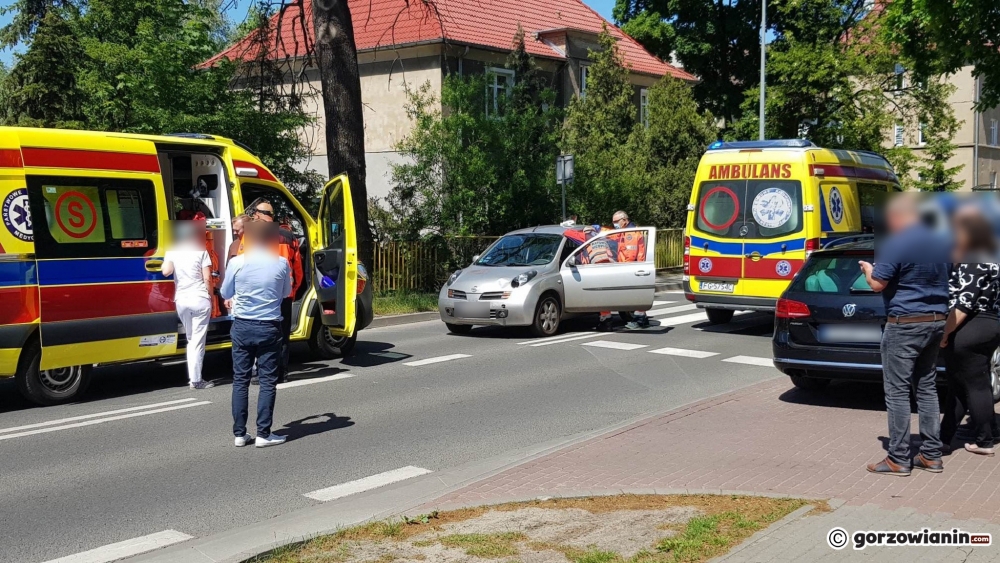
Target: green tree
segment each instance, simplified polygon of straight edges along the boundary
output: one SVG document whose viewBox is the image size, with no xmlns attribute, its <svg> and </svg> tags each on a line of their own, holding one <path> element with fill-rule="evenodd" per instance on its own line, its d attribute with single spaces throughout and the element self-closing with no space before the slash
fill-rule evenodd
<svg viewBox="0 0 1000 563">
<path fill-rule="evenodd" d="M 72 27 L 58 10 L 48 10 L 36 27 L 26 52 L 18 56 L 14 66 L 5 80 L 5 109 L 4 122 L 14 125 L 77 128 L 82 126 L 82 107 L 84 95 L 77 81 L 77 76 L 83 64 L 83 50 Z"/>
<path fill-rule="evenodd" d="M 960 124 L 949 105 L 938 102 L 955 91 L 955 86 L 931 81 L 917 93 L 919 103 L 918 126 L 922 131 L 924 141 L 923 156 L 915 161 L 915 170 L 918 178 L 914 186 L 922 191 L 954 191 L 962 188 L 962 183 L 956 180 L 958 173 L 963 169 L 963 165 L 949 167 L 948 165 L 957 148 L 953 140 Z"/>
<path fill-rule="evenodd" d="M 0 10 L 0 15 L 12 15 L 11 21 L 0 29 L 0 47 L 9 48 L 28 41 L 35 33 L 45 16 L 51 11 L 67 11 L 76 14 L 79 5 L 73 0 L 16 0 Z"/>
<path fill-rule="evenodd" d="M 555 92 L 541 80 L 523 49 L 522 35 L 507 64 L 516 71 L 514 85 L 494 98 L 492 75 L 445 77 L 440 101 L 431 94 L 427 83 L 409 97 L 408 113 L 414 124 L 413 130 L 397 147 L 408 161 L 393 167 L 393 190 L 386 202 L 391 214 L 376 212 L 376 232 L 381 236 L 411 238 L 428 233 L 454 235 L 494 235 L 516 228 L 552 222 L 559 217 L 558 197 L 554 180 L 554 169 L 561 114 L 555 107 Z"/>
<path fill-rule="evenodd" d="M 701 107 L 724 119 L 726 126 L 740 117 L 744 90 L 759 84 L 760 36 L 760 0 L 617 0 L 614 10 L 614 18 L 623 24 L 623 30 L 637 39 L 652 52 L 664 60 L 670 60 L 674 54 L 687 71 L 699 77 L 700 82 L 694 86 L 694 95 Z"/>
<path fill-rule="evenodd" d="M 600 39 L 603 50 L 591 53 L 586 96 L 575 98 L 568 109 L 563 140 L 564 152 L 575 154 L 575 178 L 569 198 L 571 207 L 588 220 L 597 223 L 607 222 L 616 209 L 625 209 L 637 224 L 651 224 L 663 227 L 674 227 L 682 224 L 697 163 L 706 146 L 716 138 L 716 127 L 710 114 L 701 112 L 689 85 L 667 76 L 648 90 L 647 124 L 637 120 L 633 86 L 613 38 L 605 31 Z"/>
<path fill-rule="evenodd" d="M 913 68 L 919 76 L 924 77 L 956 71 L 969 64 L 974 67 L 973 75 L 982 78 L 982 88 L 978 108 L 985 109 L 1000 106 L 1000 5 L 994 0 L 895 0 L 887 3 L 886 29 L 894 42 L 902 46 L 902 51 L 913 63 Z"/>
</svg>

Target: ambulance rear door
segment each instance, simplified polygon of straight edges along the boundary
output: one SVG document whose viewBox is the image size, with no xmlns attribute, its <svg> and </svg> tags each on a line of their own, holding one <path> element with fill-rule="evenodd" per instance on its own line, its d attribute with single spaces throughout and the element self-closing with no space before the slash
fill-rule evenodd
<svg viewBox="0 0 1000 563">
<path fill-rule="evenodd" d="M 336 336 L 349 336 L 354 333 L 356 321 L 356 293 L 358 270 L 358 254 L 353 205 L 348 177 L 342 174 L 326 184 L 317 219 L 317 230 L 313 247 L 314 283 L 321 314 L 322 323 Z"/>
<path fill-rule="evenodd" d="M 21 133 L 28 196 L 32 219 L 40 299 L 41 370 L 166 356 L 176 353 L 177 317 L 173 301 L 174 283 L 161 274 L 164 239 L 162 230 L 167 214 L 156 150 L 152 142 L 130 139 L 109 139 L 99 135 L 61 139 L 74 145 L 58 144 L 61 136 Z"/>
</svg>

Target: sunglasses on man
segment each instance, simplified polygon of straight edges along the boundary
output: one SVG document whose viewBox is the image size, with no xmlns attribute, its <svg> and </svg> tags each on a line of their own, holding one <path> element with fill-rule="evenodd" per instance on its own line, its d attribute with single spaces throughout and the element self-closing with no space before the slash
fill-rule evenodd
<svg viewBox="0 0 1000 563">
<path fill-rule="evenodd" d="M 274 212 L 272 211 L 267 210 L 263 209 L 255 209 L 255 214 L 260 214 L 274 218 Z"/>
</svg>

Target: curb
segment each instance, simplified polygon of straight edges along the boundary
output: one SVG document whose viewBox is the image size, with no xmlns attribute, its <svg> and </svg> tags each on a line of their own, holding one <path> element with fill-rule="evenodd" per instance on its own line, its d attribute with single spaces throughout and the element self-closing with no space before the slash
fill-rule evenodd
<svg viewBox="0 0 1000 563">
<path fill-rule="evenodd" d="M 426 312 L 398 315 L 375 317 L 367 329 L 388 327 L 428 321 L 440 319 L 440 313 L 436 312 Z"/>
<path fill-rule="evenodd" d="M 769 536 L 776 531 L 804 517 L 816 507 L 810 504 L 806 504 L 798 509 L 775 522 L 766 528 L 760 530 L 733 548 L 727 553 L 709 561 L 709 563 L 720 563 L 738 555 L 738 554 L 759 541 Z"/>
</svg>

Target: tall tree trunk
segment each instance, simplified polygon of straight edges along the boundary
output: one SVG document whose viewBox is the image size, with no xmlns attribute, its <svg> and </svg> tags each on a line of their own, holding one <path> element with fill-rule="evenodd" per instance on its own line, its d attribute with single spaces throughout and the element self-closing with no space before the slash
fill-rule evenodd
<svg viewBox="0 0 1000 563">
<path fill-rule="evenodd" d="M 368 217 L 363 111 L 360 80 L 353 26 L 348 0 L 312 0 L 316 43 L 315 47 L 319 69 L 325 118 L 325 134 L 327 151 L 328 169 L 331 176 L 346 172 L 351 185 L 351 193 L 354 204 L 360 259 L 371 268 L 374 249 L 371 228 Z"/>
</svg>

